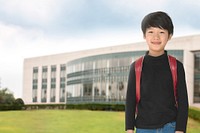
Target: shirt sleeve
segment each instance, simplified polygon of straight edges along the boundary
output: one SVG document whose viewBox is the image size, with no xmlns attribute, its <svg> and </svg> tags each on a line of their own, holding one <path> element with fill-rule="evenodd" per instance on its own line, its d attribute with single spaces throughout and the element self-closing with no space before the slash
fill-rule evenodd
<svg viewBox="0 0 200 133">
<path fill-rule="evenodd" d="M 125 116 L 125 130 L 134 130 L 135 124 L 135 112 L 136 106 L 135 108 L 136 104 L 136 91 L 135 91 L 136 86 L 134 64 L 133 62 L 130 67 L 130 70 L 128 80 L 127 90 L 126 97 L 126 101 Z"/>
<path fill-rule="evenodd" d="M 187 89 L 185 77 L 185 73 L 184 69 L 183 64 L 178 61 L 177 62 L 177 85 L 178 101 L 178 108 L 177 112 L 176 127 L 176 131 L 182 131 L 186 132 L 187 123 L 188 117 L 188 100 Z"/>
</svg>

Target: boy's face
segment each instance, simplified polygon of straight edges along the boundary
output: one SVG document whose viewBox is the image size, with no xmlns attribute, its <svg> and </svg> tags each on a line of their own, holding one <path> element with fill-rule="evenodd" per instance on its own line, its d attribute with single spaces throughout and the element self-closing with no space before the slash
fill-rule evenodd
<svg viewBox="0 0 200 133">
<path fill-rule="evenodd" d="M 164 53 L 164 49 L 167 43 L 171 38 L 172 37 L 171 33 L 170 36 L 167 30 L 156 27 L 150 27 L 149 29 L 148 27 L 144 35 L 144 39 L 145 39 L 149 47 L 149 54 L 151 54 L 157 56 L 158 56 Z"/>
</svg>

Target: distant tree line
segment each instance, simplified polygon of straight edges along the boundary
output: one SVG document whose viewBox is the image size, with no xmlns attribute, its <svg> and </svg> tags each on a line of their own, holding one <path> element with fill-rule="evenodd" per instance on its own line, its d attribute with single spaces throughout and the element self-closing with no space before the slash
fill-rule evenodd
<svg viewBox="0 0 200 133">
<path fill-rule="evenodd" d="M 24 101 L 20 98 L 15 99 L 14 95 L 10 92 L 8 88 L 4 88 L 0 89 L 0 111 L 11 110 L 22 110 L 24 107 Z"/>
</svg>

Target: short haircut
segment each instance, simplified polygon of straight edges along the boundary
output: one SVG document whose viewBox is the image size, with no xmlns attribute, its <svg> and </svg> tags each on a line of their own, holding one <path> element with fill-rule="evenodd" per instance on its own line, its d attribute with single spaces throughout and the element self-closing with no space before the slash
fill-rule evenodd
<svg viewBox="0 0 200 133">
<path fill-rule="evenodd" d="M 153 12 L 145 16 L 142 21 L 141 26 L 143 34 L 145 35 L 145 33 L 147 29 L 147 28 L 154 27 L 163 29 L 167 30 L 169 34 L 173 35 L 173 31 L 174 27 L 172 21 L 170 17 L 167 13 L 159 11 L 155 12 Z"/>
</svg>

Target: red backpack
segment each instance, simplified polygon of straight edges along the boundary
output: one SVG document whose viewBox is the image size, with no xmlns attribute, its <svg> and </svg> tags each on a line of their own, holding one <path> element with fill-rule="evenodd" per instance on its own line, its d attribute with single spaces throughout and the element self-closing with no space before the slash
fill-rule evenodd
<svg viewBox="0 0 200 133">
<path fill-rule="evenodd" d="M 135 61 L 135 67 L 136 83 L 136 110 L 137 108 L 137 104 L 139 103 L 140 99 L 140 82 L 142 69 L 143 61 L 144 57 L 141 57 Z M 177 99 L 177 65 L 176 58 L 172 56 L 168 55 L 168 59 L 172 75 L 173 82 L 174 94 L 176 103 L 176 107 L 178 106 Z"/>
</svg>

